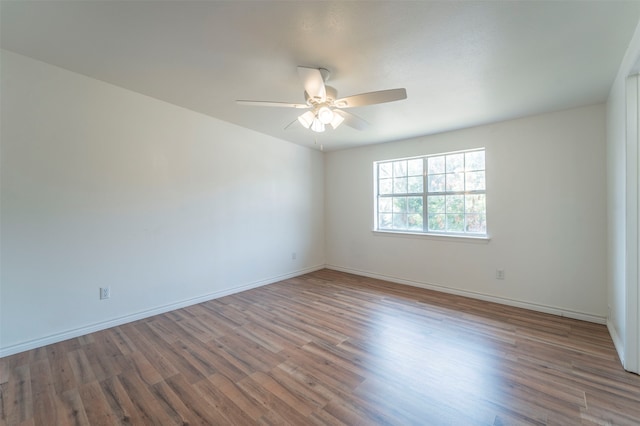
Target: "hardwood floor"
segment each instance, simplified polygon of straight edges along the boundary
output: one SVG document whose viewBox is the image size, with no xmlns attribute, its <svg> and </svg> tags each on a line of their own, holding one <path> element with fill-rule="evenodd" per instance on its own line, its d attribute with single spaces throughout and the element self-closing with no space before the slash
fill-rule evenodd
<svg viewBox="0 0 640 426">
<path fill-rule="evenodd" d="M 6 425 L 146 425 L 249 425 L 253 424 L 330 425 L 640 425 L 640 376 L 623 371 L 605 326 L 389 283 L 328 270 L 321 271 L 0 359 L 0 420 Z"/>
</svg>

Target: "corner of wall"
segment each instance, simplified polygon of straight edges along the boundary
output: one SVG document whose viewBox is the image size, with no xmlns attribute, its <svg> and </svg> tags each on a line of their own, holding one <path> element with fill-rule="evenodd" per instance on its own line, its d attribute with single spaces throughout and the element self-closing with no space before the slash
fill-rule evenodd
<svg viewBox="0 0 640 426">
<path fill-rule="evenodd" d="M 624 345 L 622 340 L 613 323 L 610 319 L 607 319 L 606 325 L 613 342 L 619 358 L 623 366 L 625 361 L 624 356 Z"/>
</svg>

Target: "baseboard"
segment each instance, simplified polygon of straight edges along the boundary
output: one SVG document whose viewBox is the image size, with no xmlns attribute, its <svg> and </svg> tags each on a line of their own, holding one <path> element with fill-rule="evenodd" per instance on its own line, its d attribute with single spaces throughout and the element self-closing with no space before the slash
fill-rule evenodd
<svg viewBox="0 0 640 426">
<path fill-rule="evenodd" d="M 624 365 L 625 358 L 624 357 L 624 346 L 623 342 L 618 333 L 613 323 L 609 320 L 607 320 L 606 324 L 610 335 L 612 339 L 616 350 L 622 365 Z"/>
<path fill-rule="evenodd" d="M 472 298 L 535 311 L 552 314 L 564 317 L 586 321 L 601 324 L 606 324 L 606 318 L 591 314 L 579 312 L 551 306 L 543 305 L 522 301 L 494 296 L 481 293 L 449 288 L 441 285 L 425 282 L 421 282 L 399 278 L 398 277 L 381 274 L 333 265 L 326 265 L 325 268 L 353 274 L 421 288 Z"/>
<path fill-rule="evenodd" d="M 298 276 L 325 268 L 386 281 L 458 295 L 472 298 L 566 317 L 596 323 L 607 325 L 620 359 L 624 362 L 622 348 L 622 343 L 613 326 L 603 317 L 550 306 L 542 305 L 462 290 L 454 289 L 431 283 L 408 280 L 392 276 L 327 264 L 328 265 L 318 265 L 298 270 L 285 274 L 256 281 L 221 291 L 215 292 L 127 315 L 101 322 L 9 346 L 0 349 L 0 358 L 66 340 L 149 317 L 196 304 L 259 287 Z"/>
<path fill-rule="evenodd" d="M 77 337 L 106 329 L 149 317 L 211 300 L 259 287 L 319 270 L 325 268 L 324 264 L 311 267 L 305 268 L 285 274 L 264 279 L 248 283 L 232 288 L 206 294 L 198 297 L 192 298 L 150 309 L 119 317 L 97 323 L 87 326 L 65 331 L 44 337 L 5 347 L 0 349 L 0 358 Z"/>
</svg>

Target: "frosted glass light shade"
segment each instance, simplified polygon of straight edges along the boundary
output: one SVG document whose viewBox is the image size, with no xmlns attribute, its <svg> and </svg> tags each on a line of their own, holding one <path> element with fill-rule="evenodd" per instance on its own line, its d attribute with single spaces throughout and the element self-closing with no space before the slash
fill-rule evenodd
<svg viewBox="0 0 640 426">
<path fill-rule="evenodd" d="M 311 111 L 307 111 L 307 112 L 303 114 L 298 117 L 298 120 L 302 126 L 303 125 L 305 128 L 309 128 L 313 123 L 315 119 L 315 114 Z"/>
<path fill-rule="evenodd" d="M 334 113 L 333 112 L 330 108 L 326 106 L 323 106 L 318 110 L 317 115 L 318 120 L 324 124 L 328 124 L 331 123 L 334 117 Z"/>
<path fill-rule="evenodd" d="M 326 131 L 325 130 L 325 124 L 320 121 L 321 120 L 315 119 L 314 119 L 312 124 L 311 125 L 311 130 L 318 133 Z"/>
<path fill-rule="evenodd" d="M 344 121 L 344 117 L 337 113 L 335 113 L 334 112 L 332 122 L 331 120 L 330 124 L 334 130 L 335 129 Z"/>
</svg>

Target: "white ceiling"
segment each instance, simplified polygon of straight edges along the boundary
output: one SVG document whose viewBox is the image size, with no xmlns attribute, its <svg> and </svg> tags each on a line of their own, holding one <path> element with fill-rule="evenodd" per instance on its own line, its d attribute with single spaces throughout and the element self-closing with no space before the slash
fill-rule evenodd
<svg viewBox="0 0 640 426">
<path fill-rule="evenodd" d="M 533 114 L 605 101 L 624 53 L 640 17 L 640 1 L 484 1 L 462 2 L 440 1 L 167 1 L 8 1 L 2 0 L 0 35 L 3 48 L 248 128 L 302 145 L 314 147 L 314 135 L 327 151 L 424 135 Z M 329 84 L 337 88 L 339 97 L 377 90 L 406 87 L 408 100 L 349 110 L 373 124 L 366 132 L 343 126 L 318 135 L 296 124 L 284 130 L 303 110 L 235 105 L 236 98 L 305 103 L 296 66 L 326 67 L 332 72 Z"/>
</svg>

